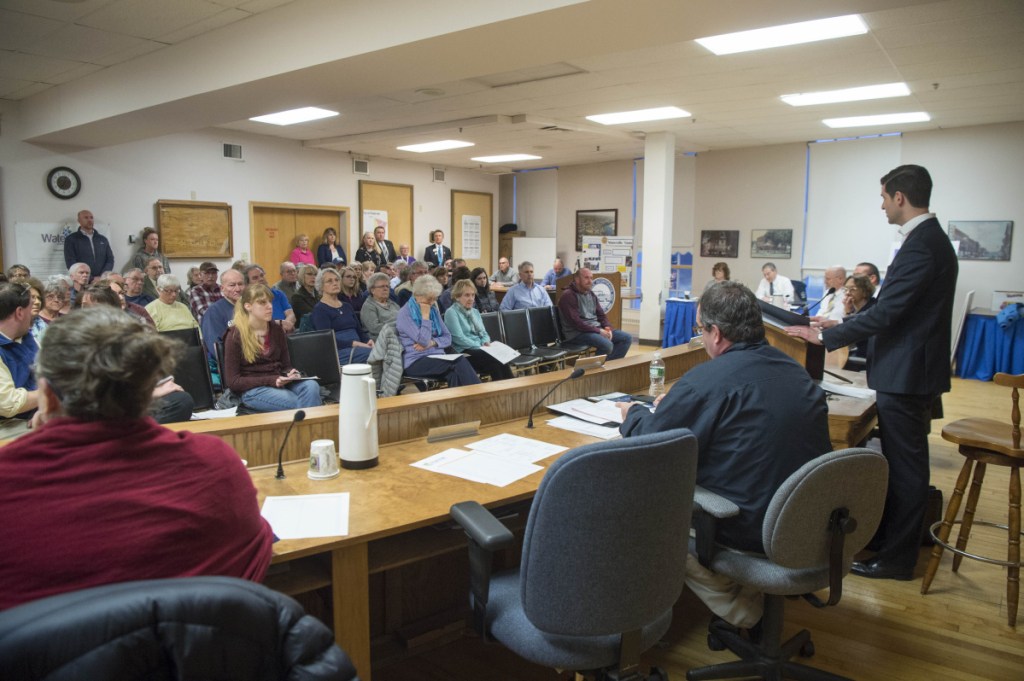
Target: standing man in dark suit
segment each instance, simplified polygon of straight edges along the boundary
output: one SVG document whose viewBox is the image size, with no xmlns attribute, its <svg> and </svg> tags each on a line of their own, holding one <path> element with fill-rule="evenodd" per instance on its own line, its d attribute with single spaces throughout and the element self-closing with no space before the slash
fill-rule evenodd
<svg viewBox="0 0 1024 681">
<path fill-rule="evenodd" d="M 884 515 L 875 539 L 879 552 L 869 561 L 853 563 L 853 573 L 866 577 L 911 580 L 918 555 L 930 476 L 928 442 L 933 402 L 950 389 L 950 356 L 951 322 L 959 263 L 951 244 L 934 214 L 928 211 L 933 181 L 925 167 L 903 164 L 881 178 L 882 207 L 890 224 L 898 225 L 904 241 L 889 268 L 877 302 L 869 309 L 834 328 L 789 327 L 786 331 L 831 350 L 868 340 L 867 374 L 869 387 L 876 389 L 876 401 L 883 453 L 889 462 L 889 483 Z"/>
<path fill-rule="evenodd" d="M 452 253 L 451 249 L 443 245 L 444 237 L 444 232 L 441 230 L 435 230 L 430 233 L 431 245 L 426 248 L 423 260 L 435 267 L 439 267 L 452 258 Z"/>
<path fill-rule="evenodd" d="M 386 232 L 384 226 L 379 226 L 374 229 L 374 235 L 378 251 L 381 255 L 383 264 L 389 264 L 398 259 L 398 252 L 395 248 L 393 243 L 385 238 Z"/>
</svg>

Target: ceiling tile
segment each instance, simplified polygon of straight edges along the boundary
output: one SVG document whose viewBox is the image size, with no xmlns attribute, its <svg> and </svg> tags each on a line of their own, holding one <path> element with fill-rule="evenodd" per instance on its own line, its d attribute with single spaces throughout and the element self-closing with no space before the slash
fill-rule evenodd
<svg viewBox="0 0 1024 681">
<path fill-rule="evenodd" d="M 174 32 L 228 10 L 207 0 L 118 0 L 80 19 L 79 24 L 115 33 L 156 40 L 159 36 Z"/>
</svg>

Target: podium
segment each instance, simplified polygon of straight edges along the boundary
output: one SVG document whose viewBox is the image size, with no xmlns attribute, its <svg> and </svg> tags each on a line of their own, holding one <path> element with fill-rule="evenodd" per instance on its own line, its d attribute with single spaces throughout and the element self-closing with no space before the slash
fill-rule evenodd
<svg viewBox="0 0 1024 681">
<path fill-rule="evenodd" d="M 801 338 L 790 336 L 782 329 L 772 324 L 765 322 L 766 339 L 770 345 L 778 349 L 804 366 L 813 380 L 822 380 L 824 373 L 826 351 L 823 346 L 807 342 Z"/>
</svg>

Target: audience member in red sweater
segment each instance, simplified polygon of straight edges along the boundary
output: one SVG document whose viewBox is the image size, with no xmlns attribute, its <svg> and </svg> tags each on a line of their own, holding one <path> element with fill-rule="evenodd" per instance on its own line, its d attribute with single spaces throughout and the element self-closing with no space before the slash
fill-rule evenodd
<svg viewBox="0 0 1024 681">
<path fill-rule="evenodd" d="M 0 516 L 5 520 L 0 564 L 0 610 L 54 594 L 115 582 L 197 575 L 226 575 L 261 581 L 271 560 L 272 531 L 258 509 L 256 490 L 237 453 L 217 437 L 166 430 L 145 414 L 158 379 L 171 374 L 176 344 L 119 310 L 102 306 L 70 313 L 49 325 L 46 341 L 37 358 L 40 404 L 32 432 L 0 449 Z"/>
</svg>

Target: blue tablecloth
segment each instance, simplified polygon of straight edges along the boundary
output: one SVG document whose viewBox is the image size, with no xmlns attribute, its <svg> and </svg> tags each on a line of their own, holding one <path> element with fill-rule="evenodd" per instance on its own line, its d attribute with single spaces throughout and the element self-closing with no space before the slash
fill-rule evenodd
<svg viewBox="0 0 1024 681">
<path fill-rule="evenodd" d="M 988 314 L 980 314 L 970 313 L 967 317 L 962 339 L 957 352 L 957 376 L 988 381 L 998 372 L 1013 374 L 1024 374 L 1024 318 L 1018 319 L 1014 325 L 1005 330 L 998 327 L 995 317 Z"/>
<path fill-rule="evenodd" d="M 696 322 L 696 316 L 697 300 L 667 300 L 666 307 L 662 348 L 688 343 L 693 335 L 692 330 Z"/>
</svg>

